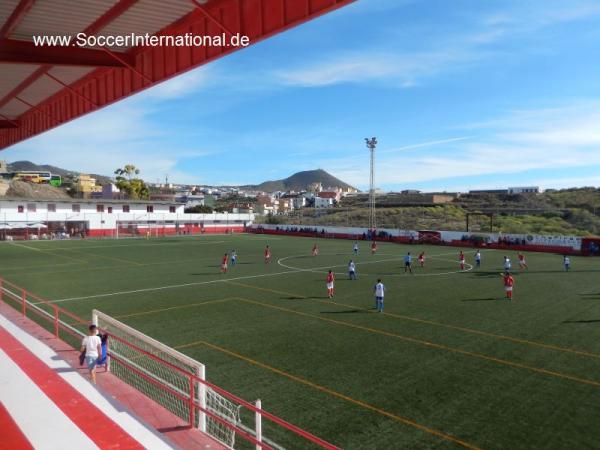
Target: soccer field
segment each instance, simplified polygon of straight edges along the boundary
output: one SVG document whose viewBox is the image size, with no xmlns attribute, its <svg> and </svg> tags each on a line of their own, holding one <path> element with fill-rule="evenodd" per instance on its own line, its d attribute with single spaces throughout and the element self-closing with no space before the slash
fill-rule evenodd
<svg viewBox="0 0 600 450">
<path fill-rule="evenodd" d="M 265 409 L 343 448 L 348 449 L 592 449 L 600 444 L 600 259 L 572 257 L 572 272 L 564 273 L 561 255 L 526 253 L 529 269 L 519 273 L 515 251 L 482 251 L 482 268 L 459 269 L 457 248 L 437 246 L 414 246 L 380 243 L 377 255 L 370 255 L 367 242 L 361 242 L 359 256 L 352 256 L 352 241 L 319 239 L 320 256 L 309 255 L 315 239 L 258 235 L 208 236 L 135 240 L 25 242 L 0 245 L 0 276 L 88 319 L 94 307 L 206 364 L 208 380 L 249 400 L 261 398 Z M 511 257 L 516 281 L 513 301 L 505 301 L 501 276 L 503 255 Z M 414 275 L 404 275 L 403 255 L 427 252 L 426 268 L 414 267 Z M 374 312 L 373 286 L 379 276 L 386 286 L 385 313 Z M 222 255 L 235 248 L 239 263 L 226 274 L 218 272 Z M 335 301 L 328 300 L 324 279 L 329 268 L 336 272 Z M 352 257 L 357 265 L 358 281 L 347 280 L 346 267 Z M 274 257 L 269 265 L 263 262 L 263 249 L 269 243 Z M 282 436 L 285 448 L 299 448 Z M 473 250 L 467 251 L 467 263 L 473 264 Z"/>
</svg>

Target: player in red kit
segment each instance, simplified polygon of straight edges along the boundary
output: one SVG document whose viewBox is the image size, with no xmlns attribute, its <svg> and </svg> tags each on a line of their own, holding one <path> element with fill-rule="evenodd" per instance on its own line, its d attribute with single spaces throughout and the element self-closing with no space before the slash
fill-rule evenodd
<svg viewBox="0 0 600 450">
<path fill-rule="evenodd" d="M 225 253 L 222 260 L 221 269 L 221 273 L 227 273 L 228 265 L 228 255 L 229 254 Z"/>
<path fill-rule="evenodd" d="M 465 255 L 462 250 L 461 250 L 459 254 L 459 261 L 461 270 L 464 270 L 465 268 Z"/>
<path fill-rule="evenodd" d="M 517 256 L 518 256 L 519 266 L 521 270 L 524 269 L 528 269 L 528 266 L 526 262 L 525 257 L 522 253 L 519 252 Z"/>
<path fill-rule="evenodd" d="M 329 270 L 327 276 L 326 281 L 326 285 L 328 293 L 328 298 L 333 298 L 334 294 L 334 284 L 335 278 L 333 273 L 332 270 Z"/>
<path fill-rule="evenodd" d="M 319 252 L 319 249 L 317 244 L 315 243 L 312 249 L 312 256 L 317 256 Z"/>
<path fill-rule="evenodd" d="M 371 245 L 371 250 L 373 256 L 376 253 L 377 249 L 377 244 L 374 240 Z"/>
<path fill-rule="evenodd" d="M 507 299 L 512 300 L 513 289 L 514 285 L 514 279 L 510 273 L 511 272 L 506 272 L 501 274 L 502 278 L 503 276 L 503 281 L 505 293 Z"/>
<path fill-rule="evenodd" d="M 265 249 L 264 254 L 265 264 L 267 264 L 270 262 L 271 258 L 271 251 L 269 245 L 267 245 Z"/>
<path fill-rule="evenodd" d="M 423 269 L 425 262 L 425 253 L 423 250 L 418 256 L 418 260 L 420 267 L 422 267 Z"/>
</svg>

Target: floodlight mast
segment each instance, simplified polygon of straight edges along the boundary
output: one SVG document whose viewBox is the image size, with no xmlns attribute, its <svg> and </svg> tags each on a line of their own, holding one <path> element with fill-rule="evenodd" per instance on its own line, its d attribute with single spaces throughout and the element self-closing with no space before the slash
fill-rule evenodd
<svg viewBox="0 0 600 450">
<path fill-rule="evenodd" d="M 375 136 L 370 139 L 365 137 L 366 146 L 370 151 L 370 179 L 369 202 L 369 227 L 371 230 L 375 230 L 377 226 L 376 219 L 376 207 L 375 192 L 374 179 L 375 175 L 374 158 L 375 150 L 378 142 Z"/>
</svg>

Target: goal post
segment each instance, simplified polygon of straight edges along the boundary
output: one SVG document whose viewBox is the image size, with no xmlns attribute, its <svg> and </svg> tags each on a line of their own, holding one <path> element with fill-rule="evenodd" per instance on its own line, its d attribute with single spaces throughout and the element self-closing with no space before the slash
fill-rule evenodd
<svg viewBox="0 0 600 450">
<path fill-rule="evenodd" d="M 108 346 L 107 357 L 111 373 L 118 378 L 144 394 L 194 427 L 199 429 L 231 449 L 236 448 L 236 436 L 240 436 L 258 450 L 285 450 L 282 446 L 265 436 L 264 422 L 265 418 L 281 432 L 291 433 L 302 443 L 302 448 L 322 448 L 330 450 L 339 450 L 337 447 L 286 421 L 262 409 L 261 402 L 251 403 L 206 380 L 206 368 L 203 364 L 156 340 L 98 310 L 92 310 L 92 322 L 98 326 L 100 332 L 108 334 Z M 245 418 L 251 423 L 242 423 L 242 408 L 245 412 Z"/>
<path fill-rule="evenodd" d="M 265 436 L 265 431 L 270 437 L 281 441 L 290 439 L 294 442 L 293 448 L 320 448 L 330 450 L 340 450 L 336 446 L 298 427 L 263 409 L 260 400 L 249 402 L 206 380 L 206 367 L 201 363 L 98 310 L 92 310 L 92 321 L 107 337 L 106 368 L 116 377 L 184 421 L 190 426 L 201 430 L 230 449 L 239 448 L 247 449 L 249 444 L 258 450 L 283 450 L 282 446 Z M 54 304 L 0 277 L 0 301 L 31 319 L 47 331 L 53 332 L 55 337 L 78 349 L 89 322 L 73 313 Z M 245 442 L 237 443 L 235 437 L 241 437 Z M 244 413 L 244 423 L 242 423 L 242 409 Z M 266 419 L 268 428 L 264 427 Z"/>
<path fill-rule="evenodd" d="M 207 404 L 207 389 L 203 383 L 195 380 L 206 380 L 206 370 L 203 364 L 154 339 L 100 311 L 92 310 L 92 321 L 102 332 L 109 333 L 107 357 L 107 369 L 119 378 L 135 387 L 184 420 L 191 420 L 191 425 L 198 427 L 202 432 L 207 432 L 206 408 Z M 194 420 L 194 409 L 182 398 L 196 398 L 201 408 L 198 417 L 198 421 Z M 160 392 L 161 385 L 166 388 L 165 392 Z"/>
</svg>

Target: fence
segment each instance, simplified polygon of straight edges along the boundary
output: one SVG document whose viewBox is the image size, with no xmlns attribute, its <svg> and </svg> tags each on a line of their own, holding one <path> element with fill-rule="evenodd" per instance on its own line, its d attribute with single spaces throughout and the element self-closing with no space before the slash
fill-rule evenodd
<svg viewBox="0 0 600 450">
<path fill-rule="evenodd" d="M 121 346 L 121 351 L 112 351 L 110 344 L 108 350 L 109 366 L 116 363 L 154 387 L 155 391 L 151 396 L 146 392 L 141 392 L 164 406 L 165 402 L 160 399 L 161 395 L 186 405 L 184 417 L 190 427 L 196 427 L 210 431 L 202 426 L 202 416 L 218 425 L 220 429 L 229 429 L 231 435 L 240 437 L 248 444 L 258 450 L 279 450 L 284 448 L 264 436 L 263 419 L 268 420 L 275 427 L 279 428 L 278 434 L 289 433 L 301 442 L 301 448 L 319 448 L 331 450 L 339 450 L 336 446 L 262 409 L 260 400 L 253 404 L 203 379 L 205 374 L 187 370 L 171 361 L 162 358 L 109 329 L 103 329 L 109 336 L 108 342 Z M 0 277 L 0 302 L 4 302 L 52 333 L 56 337 L 78 349 L 90 323 L 75 314 L 44 299 Z M 207 401 L 199 394 L 202 390 L 211 393 L 254 416 L 255 424 L 253 429 L 243 425 L 237 420 L 233 420 L 217 408 L 207 406 Z M 156 376 L 141 363 L 142 358 L 186 381 L 176 386 Z M 233 438 L 229 440 L 215 437 L 230 448 L 240 448 Z M 94 311 L 96 320 L 100 312 Z M 168 353 L 177 352 L 170 348 Z M 163 344 L 156 343 L 166 348 Z M 202 365 L 194 360 L 197 365 Z"/>
</svg>

